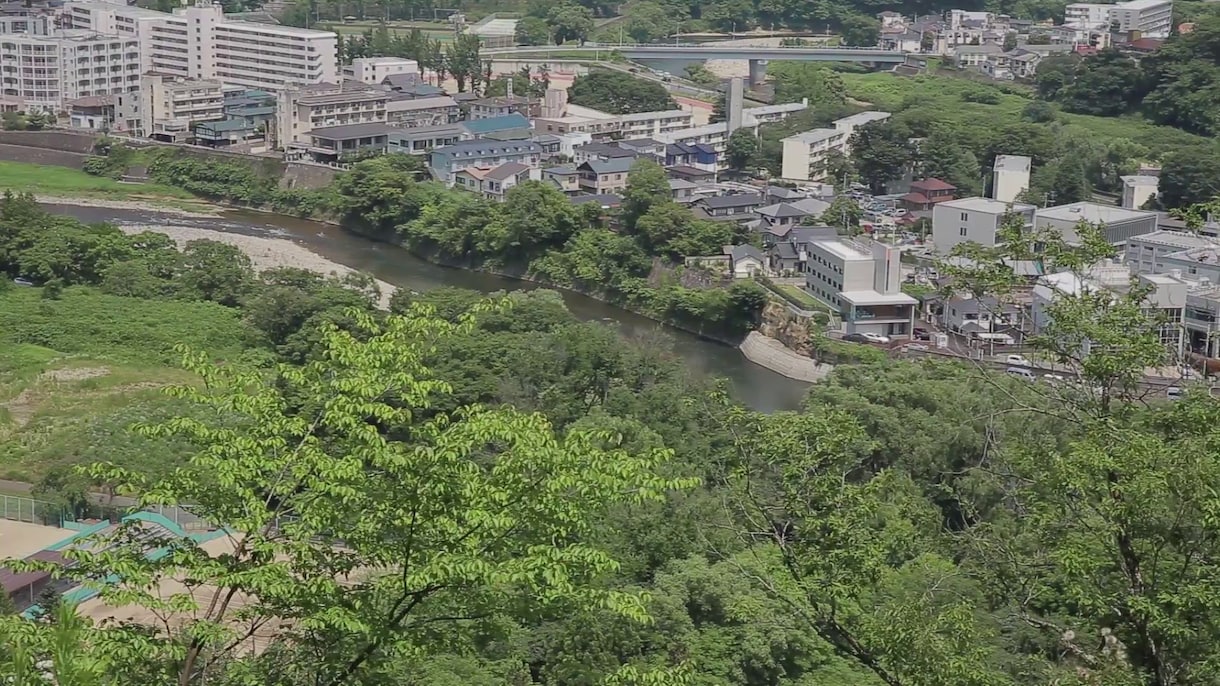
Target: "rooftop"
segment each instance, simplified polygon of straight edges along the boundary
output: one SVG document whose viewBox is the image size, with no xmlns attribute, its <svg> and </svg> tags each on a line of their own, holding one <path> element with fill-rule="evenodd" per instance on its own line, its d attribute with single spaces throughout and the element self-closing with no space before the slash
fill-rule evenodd
<svg viewBox="0 0 1220 686">
<path fill-rule="evenodd" d="M 1184 250 L 1215 245 L 1216 241 L 1212 239 L 1194 234 L 1180 231 L 1157 230 L 1149 233 L 1132 237 L 1127 241 L 1132 242 L 1136 241 L 1177 248 Z"/>
<path fill-rule="evenodd" d="M 529 120 L 524 116 L 515 112 L 511 114 L 501 116 L 465 121 L 461 123 L 467 130 L 476 135 L 513 129 L 528 129 L 530 125 Z"/>
<path fill-rule="evenodd" d="M 432 152 L 451 156 L 455 158 L 468 158 L 494 154 L 516 153 L 525 154 L 541 152 L 541 146 L 535 143 L 527 141 L 516 141 L 504 142 L 481 140 L 463 141 L 438 148 Z"/>
<path fill-rule="evenodd" d="M 486 178 L 495 181 L 502 181 L 530 170 L 529 166 L 520 163 L 512 162 L 507 162 L 492 169 L 486 174 Z"/>
<path fill-rule="evenodd" d="M 312 129 L 309 134 L 311 137 L 324 138 L 332 140 L 343 140 L 386 135 L 401 130 L 383 123 L 371 122 Z"/>
<path fill-rule="evenodd" d="M 836 127 L 844 127 L 848 126 L 852 127 L 859 126 L 872 122 L 887 119 L 892 115 L 888 112 L 874 111 L 865 111 L 835 120 Z"/>
<path fill-rule="evenodd" d="M 439 108 L 457 108 L 457 103 L 453 98 L 448 96 L 435 96 L 429 97 L 398 99 L 393 100 L 387 103 L 387 112 L 403 112 L 416 111 Z"/>
<path fill-rule="evenodd" d="M 818 241 L 817 246 L 846 261 L 863 261 L 872 259 L 871 250 L 867 250 L 863 244 L 849 239 L 837 239 L 833 240 Z"/>
<path fill-rule="evenodd" d="M 218 24 L 218 28 L 242 32 L 270 34 L 307 38 L 324 38 L 337 36 L 334 32 L 300 28 L 288 26 L 226 20 Z"/>
<path fill-rule="evenodd" d="M 883 293 L 873 290 L 861 290 L 857 291 L 845 291 L 838 294 L 839 298 L 853 305 L 863 306 L 884 305 L 915 305 L 919 302 L 913 297 L 900 291 L 893 293 Z"/>
<path fill-rule="evenodd" d="M 819 142 L 843 135 L 843 132 L 836 129 L 824 128 L 820 128 L 801 133 L 782 139 L 782 143 L 790 141 L 811 144 Z"/>
<path fill-rule="evenodd" d="M 580 168 L 588 167 L 592 171 L 597 174 L 626 173 L 630 171 L 636 160 L 632 157 L 617 157 L 607 160 L 594 159 L 581 164 Z"/>
<path fill-rule="evenodd" d="M 297 103 L 309 106 L 321 106 L 382 100 L 388 100 L 388 95 L 385 91 L 365 90 L 354 90 L 352 91 L 343 91 L 325 94 L 301 96 L 297 99 Z"/>
<path fill-rule="evenodd" d="M 949 191 L 953 191 L 957 190 L 955 186 L 937 178 L 925 178 L 911 183 L 910 188 L 916 192 Z"/>
<path fill-rule="evenodd" d="M 995 160 L 994 167 L 995 171 L 1027 173 L 1031 170 L 1031 158 L 1027 156 L 1015 155 L 998 155 Z"/>
<path fill-rule="evenodd" d="M 1083 221 L 1107 224 L 1156 217 L 1155 213 L 1132 210 L 1089 202 L 1081 202 L 1038 210 L 1037 215 L 1039 219 L 1048 219 L 1075 222 Z"/>
<path fill-rule="evenodd" d="M 1007 203 L 997 200 L 981 197 L 970 197 L 937 203 L 936 208 L 947 208 L 991 213 L 996 214 L 1002 214 L 1008 211 L 1020 211 L 1034 209 L 1033 205 L 1022 203 Z"/>
<path fill-rule="evenodd" d="M 762 196 L 754 194 L 731 194 L 704 198 L 701 202 L 707 207 L 711 209 L 717 209 L 758 205 L 762 202 Z"/>
</svg>

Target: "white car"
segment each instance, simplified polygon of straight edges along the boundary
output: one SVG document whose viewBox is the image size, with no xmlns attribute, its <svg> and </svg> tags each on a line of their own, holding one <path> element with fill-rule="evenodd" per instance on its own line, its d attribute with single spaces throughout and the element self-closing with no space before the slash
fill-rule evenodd
<svg viewBox="0 0 1220 686">
<path fill-rule="evenodd" d="M 929 346 L 921 343 L 911 343 L 904 346 L 907 351 L 926 351 L 930 350 Z"/>
<path fill-rule="evenodd" d="M 1023 356 L 1018 354 L 1008 354 L 1005 359 L 1005 363 L 1012 366 L 1017 366 L 1028 367 L 1032 366 L 1029 360 Z"/>
<path fill-rule="evenodd" d="M 868 332 L 864 332 L 860 334 L 870 342 L 881 344 L 887 344 L 891 342 L 890 337 L 884 335 Z"/>
<path fill-rule="evenodd" d="M 1065 382 L 1066 381 L 1065 377 L 1061 375 L 1048 373 L 1042 376 L 1043 381 L 1050 385 L 1055 386 Z"/>
</svg>

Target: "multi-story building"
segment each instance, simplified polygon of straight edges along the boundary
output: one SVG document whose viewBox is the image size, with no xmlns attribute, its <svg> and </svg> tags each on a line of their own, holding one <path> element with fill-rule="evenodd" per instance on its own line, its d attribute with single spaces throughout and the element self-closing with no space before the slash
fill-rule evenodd
<svg viewBox="0 0 1220 686">
<path fill-rule="evenodd" d="M 541 155 L 541 147 L 536 143 L 528 141 L 508 141 L 474 140 L 441 147 L 432 150 L 429 155 L 429 166 L 435 178 L 452 187 L 457 172 L 470 167 L 495 167 L 505 163 L 514 162 L 533 168 L 539 167 Z"/>
<path fill-rule="evenodd" d="M 1175 231 L 1156 230 L 1150 233 L 1134 236 L 1127 240 L 1123 256 L 1125 262 L 1134 272 L 1152 274 L 1167 273 L 1173 269 L 1183 269 L 1184 261 L 1177 258 L 1183 253 L 1210 248 L 1215 249 L 1220 243 L 1213 239 L 1191 233 Z M 1187 265 L 1186 272 L 1197 275 L 1198 271 L 1190 272 Z"/>
<path fill-rule="evenodd" d="M 230 84 L 280 91 L 294 85 L 335 82 L 340 78 L 337 60 L 337 35 L 331 32 L 226 19 L 220 4 L 204 0 L 196 0 L 194 5 L 176 9 L 171 13 L 102 2 L 71 2 L 66 5 L 63 20 L 68 27 L 138 40 L 141 48 L 141 72 L 152 72 L 197 79 L 215 79 Z"/>
<path fill-rule="evenodd" d="M 430 97 L 388 100 L 386 108 L 388 121 L 402 127 L 408 128 L 445 125 L 458 121 L 460 117 L 460 110 L 456 101 L 448 96 Z"/>
<path fill-rule="evenodd" d="M 454 144 L 471 139 L 470 134 L 458 123 L 444 125 L 408 128 L 397 128 L 388 136 L 388 151 L 418 155 L 425 155 L 435 148 Z"/>
<path fill-rule="evenodd" d="M 222 85 L 219 81 L 170 78 L 157 74 L 146 74 L 140 80 L 140 113 L 141 125 L 136 135 L 172 142 L 184 142 L 191 138 L 193 126 L 201 122 L 225 119 Z"/>
<path fill-rule="evenodd" d="M 1147 202 L 1156 197 L 1159 191 L 1159 177 L 1148 175 L 1126 175 L 1119 177 L 1123 184 L 1123 191 L 1120 206 L 1127 209 L 1142 209 Z"/>
<path fill-rule="evenodd" d="M 419 64 L 414 60 L 395 57 L 366 57 L 352 59 L 351 63 L 342 67 L 342 78 L 349 79 L 371 85 L 380 85 L 389 77 L 404 74 L 414 75 L 419 73 Z"/>
<path fill-rule="evenodd" d="M 1063 25 L 1081 28 L 1108 25 L 1110 21 L 1110 13 L 1115 4 L 1083 3 L 1066 4 Z"/>
<path fill-rule="evenodd" d="M 278 93 L 275 132 L 268 142 L 274 147 L 286 148 L 295 143 L 308 143 L 308 133 L 314 129 L 368 123 L 387 123 L 387 105 L 390 95 L 387 91 L 366 87 L 346 89 L 341 85 L 329 84 L 315 84 L 298 88 L 282 90 Z"/>
<path fill-rule="evenodd" d="M 1110 27 L 1120 33 L 1130 34 L 1136 31 L 1142 38 L 1166 38 L 1170 35 L 1172 27 L 1173 4 L 1171 0 L 1131 0 L 1113 5 L 1109 14 Z"/>
<path fill-rule="evenodd" d="M 988 198 L 972 197 L 935 204 L 932 210 L 932 233 L 934 246 L 937 252 L 943 255 L 949 254 L 957 244 L 971 242 L 990 247 L 998 244 L 997 236 L 1005 218 L 1010 213 L 1021 215 L 1026 226 L 1032 228 L 1036 208 L 1032 205 L 1020 203 L 1007 203 Z"/>
<path fill-rule="evenodd" d="M 782 178 L 801 181 L 826 181 L 827 163 L 832 155 L 850 155 L 850 140 L 856 129 L 866 124 L 888 119 L 890 114 L 885 112 L 867 111 L 836 120 L 831 128 L 819 128 L 782 139 Z"/>
<path fill-rule="evenodd" d="M 1032 161 L 1030 157 L 1017 155 L 997 155 L 993 168 L 992 198 L 1001 202 L 1015 202 L 1018 196 L 1029 189 L 1031 167 Z"/>
<path fill-rule="evenodd" d="M 901 291 L 902 280 L 899 250 L 893 246 L 871 241 L 834 238 L 807 243 L 806 272 L 806 291 L 839 312 L 848 333 L 873 333 L 890 336 L 906 336 L 911 333 L 917 300 Z"/>
<path fill-rule="evenodd" d="M 613 194 L 621 193 L 626 187 L 630 170 L 635 161 L 635 157 L 619 157 L 610 159 L 594 159 L 586 161 L 577 167 L 579 188 L 584 192 L 592 195 Z"/>
<path fill-rule="evenodd" d="M 44 22 L 33 22 L 37 32 L 0 35 L 0 92 L 4 101 L 30 111 L 59 112 L 65 110 L 65 103 L 86 97 L 138 91 L 140 80 L 140 46 L 135 39 L 101 35 L 93 31 L 57 30 Z"/>
<path fill-rule="evenodd" d="M 1156 230 L 1157 215 L 1153 212 L 1131 210 L 1089 202 L 1080 202 L 1037 210 L 1036 224 L 1038 228 L 1051 228 L 1057 230 L 1067 244 L 1078 242 L 1076 227 L 1082 222 L 1100 227 L 1106 241 L 1115 245 L 1121 245 L 1134 236 L 1150 233 Z"/>
</svg>

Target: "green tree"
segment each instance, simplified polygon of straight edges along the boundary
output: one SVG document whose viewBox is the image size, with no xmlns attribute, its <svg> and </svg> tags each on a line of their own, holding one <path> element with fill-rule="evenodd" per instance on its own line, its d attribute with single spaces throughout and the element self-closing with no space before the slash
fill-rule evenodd
<svg viewBox="0 0 1220 686">
<path fill-rule="evenodd" d="M 1005 35 L 1002 46 L 1003 50 L 1007 52 L 1015 49 L 1018 44 L 1018 37 L 1016 32 L 1009 31 Z"/>
<path fill-rule="evenodd" d="M 621 205 L 621 217 L 623 224 L 628 231 L 633 231 L 638 220 L 642 216 L 654 205 L 669 202 L 672 196 L 667 174 L 660 165 L 650 160 L 641 160 L 635 162 L 628 173 L 627 182 Z"/>
<path fill-rule="evenodd" d="M 851 141 L 852 161 L 863 182 L 869 186 L 875 193 L 882 193 L 886 184 L 900 177 L 906 168 L 913 160 L 913 152 L 906 136 L 890 121 L 870 123 L 856 129 Z"/>
<path fill-rule="evenodd" d="M 701 220 L 694 217 L 688 208 L 671 201 L 664 201 L 653 205 L 636 222 L 635 229 L 647 248 L 653 253 L 666 255 L 676 260 L 689 256 L 717 254 L 722 247 L 732 242 L 733 228 L 724 223 Z"/>
<path fill-rule="evenodd" d="M 810 62 L 776 62 L 768 65 L 768 71 L 775 85 L 776 102 L 800 102 L 806 99 L 820 107 L 828 104 L 844 102 L 846 95 L 846 88 L 841 77 L 829 69 Z"/>
<path fill-rule="evenodd" d="M 659 83 L 638 78 L 628 73 L 606 70 L 595 70 L 577 77 L 569 89 L 569 102 L 614 114 L 623 114 L 676 109 L 675 104 L 663 86 Z"/>
<path fill-rule="evenodd" d="M 858 203 L 846 194 L 838 194 L 829 206 L 817 220 L 821 225 L 834 227 L 842 233 L 849 235 L 856 235 L 860 233 L 860 223 L 863 217 L 863 211 Z"/>
<path fill-rule="evenodd" d="M 445 64 L 450 75 L 456 80 L 459 92 L 464 92 L 469 84 L 470 91 L 477 91 L 482 78 L 483 63 L 480 56 L 481 39 L 476 34 L 460 34 L 445 50 Z"/>
<path fill-rule="evenodd" d="M 181 290 L 195 298 L 232 306 L 238 305 L 249 291 L 254 277 L 253 267 L 249 257 L 236 246 L 210 240 L 195 240 L 187 243 L 183 249 L 180 273 L 178 279 Z"/>
<path fill-rule="evenodd" d="M 592 13 L 588 8 L 580 6 L 571 0 L 563 0 L 551 7 L 546 17 L 554 42 L 559 45 L 574 39 L 582 45 L 594 28 L 594 22 Z"/>
<path fill-rule="evenodd" d="M 943 180 L 955 186 L 963 196 L 976 196 L 982 194 L 983 186 L 982 172 L 978 161 L 970 150 L 960 142 L 957 133 L 945 127 L 937 127 L 919 146 L 924 176 Z"/>
<path fill-rule="evenodd" d="M 1165 207 L 1172 209 L 1184 208 L 1197 203 L 1209 202 L 1220 193 L 1220 159 L 1215 148 L 1199 147 L 1187 147 L 1172 153 L 1166 157 L 1163 163 L 1158 188 L 1160 200 Z"/>
<path fill-rule="evenodd" d="M 153 648 L 125 658 L 169 665 L 178 684 L 196 683 L 231 665 L 242 643 L 241 624 L 277 622 L 277 648 L 247 660 L 243 668 L 262 675 L 258 683 L 354 684 L 425 656 L 478 627 L 480 618 L 573 613 L 599 607 L 644 621 L 646 608 L 638 594 L 604 588 L 597 580 L 614 570 L 616 561 L 588 541 L 608 506 L 651 501 L 692 482 L 657 477 L 669 454 L 658 449 L 636 456 L 615 448 L 613 436 L 569 432 L 558 436 L 544 418 L 511 410 L 470 408 L 439 415 L 429 409 L 450 391 L 422 365 L 428 352 L 472 325 L 442 323 L 420 308 L 378 324 L 361 314 L 355 335 L 328 327 L 323 336 L 326 353 L 304 367 L 280 369 L 276 382 L 232 368 L 212 368 L 191 352 L 185 362 L 207 385 L 175 388 L 172 394 L 213 411 L 224 423 L 179 420 L 143 430 L 150 435 L 181 435 L 198 446 L 199 452 L 170 478 L 159 482 L 103 464 L 90 473 L 144 492 L 143 505 L 191 503 L 193 513 L 232 532 L 232 552 L 211 558 L 193 540 L 170 537 L 154 542 L 168 553 L 154 560 L 146 557 L 147 535 L 131 538 L 123 528 L 105 545 L 81 554 L 76 568 L 57 572 L 77 577 L 107 601 L 194 614 L 184 625 L 147 641 Z M 216 602 L 160 598 L 156 584 L 169 577 L 209 586 Z M 114 659 L 112 640 L 81 644 L 101 666 Z M 125 571 L 117 585 L 97 581 L 118 568 Z M 92 629 L 100 637 L 119 637 L 123 627 Z M 26 631 L 39 638 L 53 627 L 30 625 Z"/>
<path fill-rule="evenodd" d="M 759 150 L 758 136 L 752 130 L 742 128 L 735 131 L 731 134 L 726 144 L 725 154 L 730 168 L 739 172 L 745 171 L 754 164 Z"/>
<path fill-rule="evenodd" d="M 880 32 L 880 22 L 873 18 L 862 14 L 853 14 L 842 20 L 840 31 L 841 39 L 844 45 L 862 47 L 873 47 L 878 44 Z"/>
<path fill-rule="evenodd" d="M 521 45 L 545 45 L 549 43 L 551 38 L 551 30 L 545 19 L 534 17 L 525 17 L 518 21 L 515 30 L 515 41 Z"/>
<path fill-rule="evenodd" d="M 630 12 L 626 14 L 626 20 L 623 29 L 626 35 L 638 43 L 650 43 L 665 37 L 671 29 L 673 22 L 663 6 L 654 2 L 636 2 L 631 7 Z"/>
</svg>

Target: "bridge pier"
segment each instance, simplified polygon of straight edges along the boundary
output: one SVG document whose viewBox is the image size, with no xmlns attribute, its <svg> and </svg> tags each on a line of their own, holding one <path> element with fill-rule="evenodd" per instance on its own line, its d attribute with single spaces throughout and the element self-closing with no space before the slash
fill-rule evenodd
<svg viewBox="0 0 1220 686">
<path fill-rule="evenodd" d="M 768 61 L 765 59 L 748 59 L 749 73 L 749 86 L 757 86 L 763 84 L 766 78 L 766 68 Z"/>
</svg>

